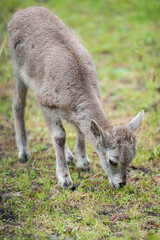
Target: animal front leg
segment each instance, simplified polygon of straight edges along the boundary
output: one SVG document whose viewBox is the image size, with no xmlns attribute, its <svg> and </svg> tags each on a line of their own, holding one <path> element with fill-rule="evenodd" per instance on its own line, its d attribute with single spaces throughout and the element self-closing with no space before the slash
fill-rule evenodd
<svg viewBox="0 0 160 240">
<path fill-rule="evenodd" d="M 62 130 L 58 129 L 60 130 L 56 129 L 59 131 L 60 135 L 58 136 L 56 136 L 56 132 L 52 137 L 54 146 L 56 153 L 56 171 L 57 177 L 61 185 L 65 188 L 72 188 L 73 186 L 73 184 L 70 175 L 66 160 L 65 155 L 65 131 L 61 129 Z M 61 130 L 61 134 L 60 132 Z"/>
<path fill-rule="evenodd" d="M 73 184 L 70 175 L 66 160 L 65 154 L 65 150 L 66 134 L 61 122 L 61 121 L 56 110 L 51 109 L 47 108 L 43 108 L 43 112 L 45 120 L 46 123 L 49 129 L 55 150 L 56 154 L 56 173 L 60 184 L 65 188 L 70 188 L 70 190 L 73 186 Z"/>
<path fill-rule="evenodd" d="M 76 142 L 75 149 L 75 153 L 77 161 L 77 167 L 83 170 L 85 170 L 89 171 L 90 169 L 90 162 L 87 155 L 86 148 L 85 137 L 83 133 L 78 129 L 77 132 Z"/>
</svg>

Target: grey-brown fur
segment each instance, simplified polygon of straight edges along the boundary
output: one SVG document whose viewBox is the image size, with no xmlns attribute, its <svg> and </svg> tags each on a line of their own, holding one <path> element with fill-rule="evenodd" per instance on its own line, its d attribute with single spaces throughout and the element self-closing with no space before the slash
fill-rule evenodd
<svg viewBox="0 0 160 240">
<path fill-rule="evenodd" d="M 73 184 L 68 169 L 67 162 L 73 161 L 73 157 L 65 142 L 66 138 L 66 134 L 61 122 L 61 117 L 74 124 L 77 130 L 77 136 L 75 150 L 77 161 L 77 167 L 88 170 L 90 166 L 89 160 L 87 156 L 85 144 L 85 135 L 97 151 L 103 168 L 108 176 L 110 184 L 117 189 L 126 184 L 126 169 L 136 153 L 136 141 L 133 132 L 138 128 L 143 116 L 143 110 L 125 127 L 114 128 L 106 118 L 99 99 L 100 91 L 95 67 L 91 57 L 79 40 L 72 32 L 53 12 L 41 7 L 29 7 L 29 8 L 18 11 L 9 22 L 8 27 L 10 47 L 12 53 L 15 79 L 15 98 L 13 106 L 17 144 L 19 151 L 19 159 L 24 162 L 29 158 L 30 154 L 28 144 L 26 137 L 24 118 L 25 100 L 28 86 L 34 91 L 35 98 L 42 110 L 46 124 L 48 127 L 56 153 L 56 170 L 58 179 L 61 184 L 66 187 L 72 188 Z M 111 159 L 114 164 L 118 165 L 113 167 L 110 163 Z"/>
</svg>

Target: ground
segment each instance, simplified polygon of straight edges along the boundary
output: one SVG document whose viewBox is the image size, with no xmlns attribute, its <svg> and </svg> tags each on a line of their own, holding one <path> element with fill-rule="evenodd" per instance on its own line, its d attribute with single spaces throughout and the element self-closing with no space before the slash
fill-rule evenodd
<svg viewBox="0 0 160 240">
<path fill-rule="evenodd" d="M 67 0 L 58 1 L 48 0 L 21 0 L 0 0 L 0 7 L 0 126 L 0 161 L 1 167 L 0 204 L 0 239 L 110 239 L 144 239 L 153 240 L 160 239 L 160 127 L 160 13 L 160 2 L 155 0 L 145 1 L 132 0 L 124 1 L 101 0 L 97 1 L 85 0 L 81 1 Z M 102 169 L 96 153 L 92 147 L 87 143 L 92 168 L 90 172 L 79 172 L 74 165 L 70 167 L 71 176 L 77 187 L 75 191 L 65 191 L 58 186 L 55 171 L 55 154 L 40 110 L 34 102 L 33 95 L 30 91 L 27 98 L 26 119 L 26 125 L 32 158 L 25 164 L 20 164 L 17 157 L 12 110 L 12 102 L 14 85 L 12 63 L 8 44 L 7 23 L 15 11 L 31 5 L 41 5 L 55 11 L 58 16 L 80 36 L 84 44 L 92 55 L 97 69 L 102 94 L 101 98 L 102 104 L 107 116 L 114 125 L 122 125 L 128 123 L 140 110 L 145 109 L 144 120 L 136 133 L 138 146 L 136 156 L 128 169 L 128 181 L 126 186 L 118 191 L 111 188 L 108 183 L 108 179 Z M 74 153 L 75 133 L 73 126 L 64 123 L 67 134 L 67 143 Z"/>
</svg>

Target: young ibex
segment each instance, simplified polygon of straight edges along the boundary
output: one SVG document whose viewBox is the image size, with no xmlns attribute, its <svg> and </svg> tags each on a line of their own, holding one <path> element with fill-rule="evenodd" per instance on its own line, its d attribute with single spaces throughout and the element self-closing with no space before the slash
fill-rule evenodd
<svg viewBox="0 0 160 240">
<path fill-rule="evenodd" d="M 109 182 L 113 188 L 118 189 L 126 184 L 126 173 L 127 167 L 136 153 L 136 139 L 133 133 L 140 125 L 144 112 L 142 111 L 129 123 L 123 127 L 113 127 L 107 119 L 101 105 L 99 100 L 100 90 L 95 67 L 91 57 L 88 52 L 69 28 L 52 12 L 42 7 L 29 7 L 29 8 L 18 11 L 9 22 L 8 27 L 10 46 L 13 58 L 15 81 L 15 97 L 13 107 L 17 145 L 19 150 L 19 158 L 22 162 L 26 162 L 30 155 L 26 134 L 24 117 L 26 96 L 28 87 L 34 91 L 36 101 L 40 106 L 44 116 L 45 121 L 50 133 L 56 153 L 56 171 L 59 182 L 63 187 L 72 188 L 73 184 L 69 172 L 67 164 L 73 161 L 73 156 L 66 143 L 66 134 L 61 121 L 62 118 L 74 124 L 77 132 L 75 151 L 77 162 L 77 167 L 86 170 L 90 170 L 90 163 L 86 153 L 85 138 L 86 136 L 98 153 L 102 167 L 109 178 Z"/>
</svg>

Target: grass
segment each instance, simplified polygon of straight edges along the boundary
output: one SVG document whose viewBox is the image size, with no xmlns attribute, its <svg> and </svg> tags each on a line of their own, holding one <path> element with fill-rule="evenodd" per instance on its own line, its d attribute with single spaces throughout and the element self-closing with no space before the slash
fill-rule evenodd
<svg viewBox="0 0 160 240">
<path fill-rule="evenodd" d="M 142 0 L 114 1 L 110 0 L 106 1 L 102 0 L 96 1 L 85 0 L 81 1 L 65 0 L 59 1 L 23 0 L 0 1 L 0 90 L 0 158 L 1 162 L 0 209 L 0 239 L 110 239 L 139 239 L 156 240 L 160 239 L 160 190 L 159 186 L 160 180 L 160 91 L 160 14 L 160 2 L 155 0 L 146 1 Z M 17 153 L 14 135 L 13 117 L 11 109 L 14 83 L 11 57 L 9 49 L 6 26 L 8 21 L 16 10 L 31 5 L 40 5 L 54 10 L 58 16 L 80 36 L 92 55 L 96 65 L 102 92 L 101 100 L 107 116 L 115 125 L 127 123 L 140 109 L 145 109 L 145 116 L 143 122 L 137 132 L 138 144 L 137 155 L 128 170 L 128 183 L 126 187 L 118 191 L 111 189 L 95 152 L 88 143 L 88 154 L 91 160 L 92 170 L 88 173 L 78 172 L 75 166 L 70 167 L 71 176 L 75 184 L 79 185 L 74 192 L 65 191 L 58 186 L 55 171 L 55 156 L 47 130 L 44 124 L 40 110 L 35 106 L 31 91 L 28 96 L 26 114 L 26 124 L 32 157 L 27 164 L 19 164 L 17 157 Z M 73 127 L 65 123 L 68 144 L 73 152 L 75 139 L 75 132 Z"/>
</svg>

